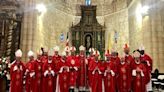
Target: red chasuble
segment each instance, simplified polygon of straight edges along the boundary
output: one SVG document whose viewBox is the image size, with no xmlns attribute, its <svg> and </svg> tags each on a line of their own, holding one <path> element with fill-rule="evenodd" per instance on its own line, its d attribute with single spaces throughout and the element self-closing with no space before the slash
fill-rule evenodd
<svg viewBox="0 0 164 92">
<path fill-rule="evenodd" d="M 85 56 L 83 55 L 79 55 L 78 58 L 78 60 L 80 64 L 79 74 L 79 78 L 78 85 L 80 90 L 83 90 L 85 88 L 87 81 L 86 79 L 87 75 L 87 60 Z"/>
<path fill-rule="evenodd" d="M 26 77 L 26 81 L 25 86 L 26 92 L 34 92 L 35 83 L 35 60 L 31 60 L 33 61 L 28 61 L 28 63 L 26 65 L 26 74 L 25 72 Z M 32 74 L 33 72 L 34 74 Z"/>
<path fill-rule="evenodd" d="M 117 81 L 118 79 L 118 84 L 119 92 L 130 92 L 131 88 L 131 82 L 132 78 L 131 67 L 128 62 L 121 62 L 118 67 L 119 67 L 118 70 L 118 76 Z"/>
<path fill-rule="evenodd" d="M 58 70 L 59 74 L 58 72 L 59 82 L 59 88 L 60 92 L 69 92 L 69 67 L 67 62 L 63 60 L 59 61 L 57 65 L 58 65 L 59 72 Z"/>
<path fill-rule="evenodd" d="M 11 83 L 10 88 L 10 92 L 23 92 L 23 78 L 25 70 L 25 67 L 23 63 L 21 62 L 17 63 L 19 62 L 15 61 L 14 62 L 11 66 L 10 71 L 11 82 L 9 83 Z"/>
<path fill-rule="evenodd" d="M 146 76 L 144 75 L 146 75 L 148 71 L 147 71 L 145 66 L 141 63 L 142 64 L 135 64 L 133 69 L 132 72 L 133 79 L 132 83 L 133 87 L 132 86 L 133 92 L 146 92 Z"/>
<path fill-rule="evenodd" d="M 52 60 L 50 64 L 48 61 L 44 64 L 43 65 L 42 71 L 43 69 L 42 74 L 43 72 L 43 79 L 42 88 L 43 88 L 42 92 L 55 92 L 56 88 L 56 81 L 53 81 L 56 79 L 55 74 L 55 66 Z"/>
<path fill-rule="evenodd" d="M 91 88 L 91 81 L 92 77 L 92 73 L 88 68 L 88 73 L 87 71 L 88 77 L 88 83 Z M 90 67 L 93 61 L 94 63 L 94 56 L 89 56 L 88 59 L 88 67 L 89 69 L 89 65 Z"/>
<path fill-rule="evenodd" d="M 146 67 L 147 71 L 148 71 L 145 76 L 146 76 L 146 84 L 149 83 L 149 82 L 151 78 L 152 64 L 152 59 L 146 54 L 142 55 L 141 56 L 141 62 L 143 62 L 145 67 Z"/>
<path fill-rule="evenodd" d="M 100 61 L 95 61 L 94 59 L 94 61 L 90 63 L 89 68 L 89 72 L 90 70 L 92 74 L 91 81 L 91 88 L 92 92 L 102 92 L 102 82 L 103 74 L 102 76 L 104 68 L 102 65 L 102 62 Z"/>
<path fill-rule="evenodd" d="M 116 69 L 114 63 L 112 61 L 109 61 L 105 62 L 105 67 L 104 76 L 104 80 L 105 92 L 116 92 L 116 88 L 115 90 L 116 86 L 115 81 L 116 75 L 115 77 L 116 74 L 115 73 Z"/>
<path fill-rule="evenodd" d="M 43 78 L 42 74 L 42 70 L 43 62 L 42 64 L 41 60 L 36 60 L 35 63 L 35 87 L 34 92 L 42 92 L 42 88 L 41 90 L 42 86 L 42 76 Z"/>
<path fill-rule="evenodd" d="M 69 87 L 76 87 L 77 85 L 77 81 L 78 75 L 79 65 L 80 65 L 78 60 L 76 56 L 69 56 L 67 59 L 68 64 L 70 72 L 69 73 Z"/>
</svg>

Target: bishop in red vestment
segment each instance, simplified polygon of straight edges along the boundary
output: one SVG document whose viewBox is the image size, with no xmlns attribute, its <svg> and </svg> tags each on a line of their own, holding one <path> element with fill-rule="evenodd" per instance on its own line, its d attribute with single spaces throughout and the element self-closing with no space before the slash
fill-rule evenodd
<svg viewBox="0 0 164 92">
<path fill-rule="evenodd" d="M 35 61 L 35 85 L 34 83 L 35 87 L 34 92 L 42 92 L 42 88 L 41 90 L 42 86 L 42 69 L 43 63 L 41 61 L 41 55 L 43 54 L 39 53 L 37 55 L 37 59 Z"/>
<path fill-rule="evenodd" d="M 20 49 L 15 52 L 16 60 L 14 61 L 13 62 L 10 69 L 10 75 L 11 79 L 10 84 L 10 92 L 23 92 L 23 79 L 25 71 L 25 67 L 23 63 L 22 64 L 22 60 L 21 62 L 20 60 L 22 56 L 22 52 Z"/>
<path fill-rule="evenodd" d="M 70 54 L 70 50 L 69 46 L 66 46 L 64 49 L 64 50 L 66 54 L 66 59 Z"/>
<path fill-rule="evenodd" d="M 135 62 L 134 63 L 134 58 L 129 54 L 130 50 L 129 46 L 128 46 L 126 43 L 124 47 L 125 59 L 125 63 L 126 61 L 128 65 L 133 66 L 133 65 Z"/>
<path fill-rule="evenodd" d="M 107 50 L 105 54 L 106 60 L 105 65 L 104 78 L 104 82 L 105 92 L 116 92 L 116 88 L 115 85 L 116 87 L 115 80 L 116 78 L 115 73 L 116 69 L 114 64 L 115 63 L 110 60 L 111 56 L 109 52 L 109 50 Z"/>
<path fill-rule="evenodd" d="M 113 48 L 111 55 L 111 61 L 114 63 L 116 71 L 115 72 L 116 76 L 115 74 L 116 78 L 118 75 L 118 66 L 120 62 L 120 58 L 118 56 L 118 52 L 114 49 Z M 115 81 L 116 86 L 114 87 L 116 87 L 116 91 L 118 91 L 118 81 L 117 83 L 118 80 Z"/>
<path fill-rule="evenodd" d="M 114 50 L 113 50 L 111 54 L 111 59 L 110 57 L 111 60 L 114 64 L 116 68 L 116 74 L 118 72 L 118 67 L 116 66 L 118 66 L 120 62 L 120 58 L 118 56 L 118 52 Z M 117 76 L 118 75 L 116 75 L 116 76 Z"/>
<path fill-rule="evenodd" d="M 146 81 L 147 91 L 152 91 L 152 85 L 151 78 L 152 66 L 153 62 L 150 56 L 146 54 L 145 55 L 145 50 L 144 46 L 142 46 L 139 48 L 141 56 L 140 59 L 141 57 L 141 62 L 143 63 L 147 70 L 148 71 L 146 75 L 145 74 L 146 78 Z"/>
<path fill-rule="evenodd" d="M 28 54 L 29 60 L 27 64 L 26 65 L 26 73 L 25 71 L 26 78 L 25 89 L 26 87 L 26 92 L 34 92 L 35 82 L 35 66 L 34 53 L 31 51 L 29 51 Z"/>
<path fill-rule="evenodd" d="M 118 82 L 117 80 L 118 84 L 118 88 L 119 92 L 131 92 L 131 80 L 132 78 L 131 67 L 127 61 L 125 61 L 125 57 L 123 57 L 122 56 L 121 61 L 118 67 L 119 67 L 118 70 L 118 77 L 117 78 Z"/>
<path fill-rule="evenodd" d="M 43 52 L 41 58 L 41 60 L 43 64 L 46 63 L 46 62 L 48 58 L 48 49 L 47 48 L 43 48 Z"/>
<path fill-rule="evenodd" d="M 43 79 L 42 88 L 43 88 L 42 92 L 55 92 L 56 90 L 56 82 L 54 80 L 55 77 L 56 79 L 55 74 L 56 76 L 55 70 L 56 72 L 55 67 L 55 66 L 53 62 L 54 62 L 52 56 L 53 56 L 53 52 L 51 49 L 48 54 L 48 58 L 47 62 L 43 64 L 42 73 L 43 71 Z"/>
<path fill-rule="evenodd" d="M 92 61 L 93 63 L 95 58 L 93 54 L 94 52 L 94 48 L 90 48 L 89 51 L 90 54 L 88 58 L 88 68 L 92 63 Z M 89 69 L 87 74 L 88 74 L 87 78 L 88 76 L 88 84 L 90 88 L 91 86 L 92 73 Z"/>
<path fill-rule="evenodd" d="M 126 64 L 127 65 L 129 69 L 128 70 L 128 74 L 129 78 L 128 76 L 128 81 L 131 82 L 132 81 L 132 77 L 130 77 L 131 75 L 133 65 L 135 64 L 134 59 L 130 54 L 129 55 L 130 49 L 129 47 L 126 43 L 124 47 L 124 52 L 125 56 L 124 57 Z M 131 89 L 131 84 L 132 83 L 128 84 L 130 86 L 127 88 Z"/>
<path fill-rule="evenodd" d="M 70 48 L 71 54 L 72 55 L 68 57 L 66 62 L 68 62 L 69 70 L 70 70 L 69 75 L 69 83 L 70 91 L 74 91 L 75 87 L 77 87 L 77 83 L 78 73 L 80 63 L 79 62 L 76 56 L 75 55 L 76 48 L 73 46 Z"/>
<path fill-rule="evenodd" d="M 58 63 L 59 73 L 58 71 L 59 81 L 59 86 L 58 86 L 60 91 L 58 92 L 69 92 L 69 67 L 67 62 L 66 61 L 66 56 L 65 52 L 62 53 L 63 55 L 61 59 Z"/>
<path fill-rule="evenodd" d="M 53 59 L 54 63 L 58 63 L 61 59 L 61 56 L 59 54 L 59 48 L 60 47 L 56 46 L 54 48 L 54 53 L 55 53 L 53 57 Z"/>
<path fill-rule="evenodd" d="M 90 77 L 91 81 L 91 92 L 102 92 L 102 82 L 104 67 L 102 66 L 102 62 L 98 60 L 99 56 L 99 52 L 96 50 L 94 53 L 95 57 L 95 61 L 94 59 L 89 66 L 89 71 L 91 71 L 92 75 L 91 79 Z"/>
<path fill-rule="evenodd" d="M 79 73 L 79 77 L 78 80 L 79 78 L 78 82 L 80 83 L 78 83 L 79 89 L 79 91 L 85 91 L 86 90 L 87 82 L 87 78 L 86 80 L 87 76 L 87 64 L 88 62 L 85 56 L 85 47 L 81 45 L 79 48 L 80 52 L 79 56 L 78 54 L 78 59 L 80 63 Z"/>
<path fill-rule="evenodd" d="M 135 64 L 132 71 L 133 81 L 132 80 L 133 87 L 132 88 L 133 92 L 147 92 L 146 89 L 146 75 L 148 71 L 147 71 L 145 66 L 141 63 L 140 57 L 140 53 L 137 51 L 134 52 Z"/>
</svg>

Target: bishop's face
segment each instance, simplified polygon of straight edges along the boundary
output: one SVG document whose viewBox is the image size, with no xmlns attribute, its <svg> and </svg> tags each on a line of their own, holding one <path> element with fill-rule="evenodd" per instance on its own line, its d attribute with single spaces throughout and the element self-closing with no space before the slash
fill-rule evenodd
<svg viewBox="0 0 164 92">
<path fill-rule="evenodd" d="M 128 55 L 129 53 L 129 49 L 124 49 L 124 53 Z"/>
<path fill-rule="evenodd" d="M 93 50 L 91 53 L 90 51 L 90 56 L 94 55 L 93 54 Z"/>
<path fill-rule="evenodd" d="M 138 64 L 140 64 L 140 58 L 139 57 L 135 57 L 135 62 Z"/>
<path fill-rule="evenodd" d="M 41 57 L 42 56 L 38 54 L 37 57 L 37 59 L 40 59 Z"/>
<path fill-rule="evenodd" d="M 95 56 L 95 60 L 98 61 L 98 56 Z"/>
<path fill-rule="evenodd" d="M 84 51 L 80 51 L 80 55 L 84 55 Z"/>
<path fill-rule="evenodd" d="M 122 64 L 124 61 L 125 63 L 125 58 L 123 57 L 122 56 L 120 60 Z"/>
<path fill-rule="evenodd" d="M 29 59 L 30 61 L 34 59 L 34 56 L 30 56 Z"/>
<path fill-rule="evenodd" d="M 66 50 L 66 56 L 70 55 L 69 54 L 68 50 L 67 52 Z"/>
<path fill-rule="evenodd" d="M 48 56 L 48 60 L 52 60 L 52 56 Z"/>
<path fill-rule="evenodd" d="M 75 54 L 74 50 L 73 52 L 72 50 L 71 55 L 74 56 Z"/>
<path fill-rule="evenodd" d="M 58 55 L 58 51 L 55 51 L 55 55 Z"/>
<path fill-rule="evenodd" d="M 107 61 L 110 61 L 110 56 L 105 57 L 107 58 Z"/>
<path fill-rule="evenodd" d="M 117 57 L 116 52 L 112 52 L 112 54 L 111 54 L 113 58 L 116 58 Z"/>
<path fill-rule="evenodd" d="M 22 57 L 16 57 L 16 61 L 19 62 L 20 62 L 21 58 Z"/>
<path fill-rule="evenodd" d="M 46 56 L 48 55 L 48 52 L 43 52 L 43 55 Z"/>
</svg>

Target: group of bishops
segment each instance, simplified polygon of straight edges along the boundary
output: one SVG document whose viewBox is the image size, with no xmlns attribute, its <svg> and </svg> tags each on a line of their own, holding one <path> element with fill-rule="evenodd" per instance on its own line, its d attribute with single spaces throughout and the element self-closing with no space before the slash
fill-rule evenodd
<svg viewBox="0 0 164 92">
<path fill-rule="evenodd" d="M 133 51 L 132 55 L 129 54 L 130 48 L 126 43 L 123 49 L 124 53 L 125 54 L 120 56 L 116 51 L 109 52 L 109 50 L 106 50 L 104 55 L 106 60 L 99 60 L 100 55 L 99 51 L 92 48 L 89 49 L 90 55 L 88 56 L 85 55 L 85 47 L 80 45 L 79 49 L 80 51 L 78 55 L 75 54 L 76 48 L 73 46 L 70 47 L 66 46 L 61 56 L 59 54 L 59 47 L 55 45 L 54 49 L 49 50 L 43 49 L 43 52 L 38 52 L 36 60 L 34 58 L 34 53 L 30 50 L 27 55 L 29 59 L 27 63 L 25 64 L 21 61 L 22 53 L 20 49 L 15 52 L 16 57 L 14 62 L 13 60 L 10 70 L 10 75 L 11 79 L 10 86 L 10 92 L 74 92 L 76 88 L 80 92 L 84 92 L 88 89 L 91 92 L 143 92 L 152 91 L 151 86 L 151 82 L 152 60 L 144 51 L 144 47 L 142 46 L 138 49 Z"/>
</svg>

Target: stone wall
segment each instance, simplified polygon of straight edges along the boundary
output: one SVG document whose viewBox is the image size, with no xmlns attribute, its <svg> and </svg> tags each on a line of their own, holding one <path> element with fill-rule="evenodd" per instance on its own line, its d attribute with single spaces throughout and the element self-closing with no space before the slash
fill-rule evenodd
<svg viewBox="0 0 164 92">
<path fill-rule="evenodd" d="M 97 17 L 98 21 L 101 25 L 105 25 L 106 29 L 106 36 L 105 34 L 106 41 L 105 48 L 111 50 L 114 46 L 122 54 L 123 46 L 125 43 L 129 43 L 131 51 L 138 48 L 142 44 L 146 47 L 146 52 L 152 57 L 154 62 L 153 64 L 153 68 L 159 68 L 160 72 L 164 72 L 164 62 L 163 64 L 164 58 L 164 34 L 163 36 L 164 30 L 164 2 L 161 0 L 116 0 L 118 1 L 112 0 L 93 0 L 93 4 L 97 6 Z M 80 20 L 80 4 L 84 4 L 84 0 L 58 0 L 52 1 L 46 0 L 40 1 L 42 0 L 29 0 L 24 2 L 23 7 L 24 15 L 22 28 L 21 41 L 21 48 L 24 54 L 23 56 L 23 60 L 27 61 L 27 54 L 28 50 L 32 50 L 37 52 L 40 47 L 52 48 L 56 45 L 59 45 L 62 51 L 65 45 L 65 41 L 66 35 L 69 30 L 70 26 L 77 24 Z M 36 3 L 45 3 L 47 10 L 47 12 L 43 14 L 38 13 L 35 9 Z M 141 7 L 146 5 L 151 7 L 150 8 L 148 15 L 143 16 L 140 12 Z M 118 44 L 114 45 L 114 35 L 115 31 L 118 32 Z M 64 41 L 60 41 L 60 35 L 64 33 Z"/>
<path fill-rule="evenodd" d="M 131 49 L 138 49 L 141 44 L 143 44 L 143 40 L 142 37 L 143 39 L 142 22 L 142 15 L 141 17 L 140 13 L 138 14 L 139 11 L 140 12 L 141 5 L 140 0 L 133 0 L 133 1 L 129 7 L 128 12 L 129 27 L 129 42 Z M 139 9 L 136 8 L 140 7 L 139 8 Z"/>
<path fill-rule="evenodd" d="M 22 4 L 23 8 L 24 15 L 22 27 L 21 40 L 21 45 L 20 45 L 23 52 L 23 56 L 22 60 L 26 62 L 28 60 L 27 57 L 27 52 L 30 50 L 34 51 L 35 53 L 38 52 L 41 47 L 44 47 L 50 49 L 54 47 L 55 45 L 59 45 L 61 47 L 61 51 L 62 51 L 64 46 L 65 46 L 66 36 L 69 29 L 72 24 L 74 17 L 71 10 L 69 11 L 64 9 L 65 8 L 62 6 L 64 5 L 58 4 L 63 2 L 51 2 L 46 0 L 46 1 L 35 0 L 31 0 L 29 1 L 25 1 L 23 5 Z M 36 4 L 40 4 L 38 3 L 44 3 L 46 7 L 46 12 L 42 13 L 38 12 L 36 9 Z M 60 39 L 60 35 L 63 34 L 64 34 L 64 39 L 62 42 Z M 59 8 L 63 9 L 64 10 L 60 10 Z M 58 5 L 60 6 L 55 6 Z M 65 12 L 66 10 L 67 12 Z"/>
<path fill-rule="evenodd" d="M 164 8 L 164 2 L 163 2 L 159 0 L 133 0 L 133 2 L 129 5 L 128 9 L 129 23 L 129 40 L 131 48 L 132 49 L 136 49 L 142 44 L 145 46 L 146 52 L 147 53 L 152 57 L 153 61 L 153 69 L 157 68 L 161 71 L 159 72 L 164 72 L 164 67 L 163 69 L 164 63 L 163 64 L 164 56 L 164 46 L 163 41 L 164 43 L 164 37 L 162 34 L 164 33 L 164 29 L 163 22 L 164 22 L 163 17 L 163 12 L 161 12 Z M 145 15 L 141 14 L 141 10 L 143 6 L 147 6 L 149 7 L 149 11 L 147 15 Z"/>
<path fill-rule="evenodd" d="M 23 60 L 27 61 L 27 54 L 28 50 L 32 50 L 36 53 L 40 48 L 41 47 L 52 48 L 56 45 L 60 45 L 61 51 L 65 45 L 65 40 L 63 41 L 60 40 L 60 36 L 63 32 L 65 38 L 68 31 L 72 24 L 74 25 L 78 23 L 80 21 L 80 17 L 81 13 L 80 6 L 81 4 L 85 4 L 84 0 L 67 0 L 69 1 L 61 0 L 56 0 L 52 2 L 53 1 L 43 0 L 44 1 L 38 0 L 29 0 L 31 1 L 26 1 L 24 6 L 24 18 L 22 30 L 23 30 L 22 34 L 21 45 L 24 54 L 23 56 Z M 126 10 L 127 4 L 126 0 L 121 0 L 117 1 L 113 0 L 104 1 L 104 0 L 100 1 L 94 0 L 92 2 L 93 5 L 97 5 L 97 18 L 99 23 L 106 26 L 107 33 L 106 38 L 106 47 L 107 49 L 111 49 L 113 43 L 114 31 L 116 31 L 119 33 L 118 44 L 118 50 L 121 51 L 124 43 L 128 43 L 127 38 L 128 40 L 128 33 L 127 8 Z M 47 10 L 48 11 L 43 14 L 38 13 L 35 9 L 35 5 L 39 3 L 44 3 L 46 6 Z"/>
<path fill-rule="evenodd" d="M 106 37 L 106 49 L 116 49 L 121 55 L 123 51 L 123 47 L 126 42 L 128 45 L 129 41 L 129 35 L 128 20 L 128 11 L 127 9 L 123 9 L 123 10 L 107 15 L 105 15 L 105 19 L 103 20 L 105 20 L 106 34 L 105 39 Z M 114 38 L 115 30 L 118 34 L 118 37 L 117 44 L 114 43 Z"/>
<path fill-rule="evenodd" d="M 43 41 L 41 46 L 40 44 L 40 46 L 46 47 L 50 49 L 54 47 L 56 45 L 58 45 L 60 48 L 60 52 L 62 52 L 64 47 L 66 43 L 66 39 L 67 33 L 69 30 L 69 29 L 71 26 L 74 19 L 74 16 L 73 15 L 58 9 L 55 5 L 56 5 L 56 3 L 52 4 L 51 3 L 53 2 L 47 2 L 46 5 L 47 7 L 48 5 L 46 13 L 44 13 L 44 15 L 38 17 L 41 17 L 41 19 L 39 23 L 40 23 L 41 21 L 42 25 L 38 24 L 38 28 L 43 27 L 39 30 L 42 32 Z M 64 40 L 61 40 L 60 38 L 63 33 L 64 35 Z"/>
<path fill-rule="evenodd" d="M 149 22 L 150 20 L 150 28 L 152 29 L 151 34 L 152 37 L 151 38 L 152 41 L 150 42 L 152 47 L 151 48 L 151 52 L 152 50 L 151 54 L 154 60 L 154 64 L 153 62 L 154 66 L 153 64 L 154 69 L 157 68 L 161 71 L 159 72 L 164 72 L 164 61 L 163 63 L 164 59 L 164 34 L 163 36 L 164 30 L 164 11 L 163 13 L 164 7 L 164 1 L 160 0 L 156 1 L 158 0 L 145 0 L 147 1 L 143 2 L 143 5 L 147 4 L 147 2 L 150 7 L 150 12 L 148 16 L 150 17 Z"/>
</svg>

